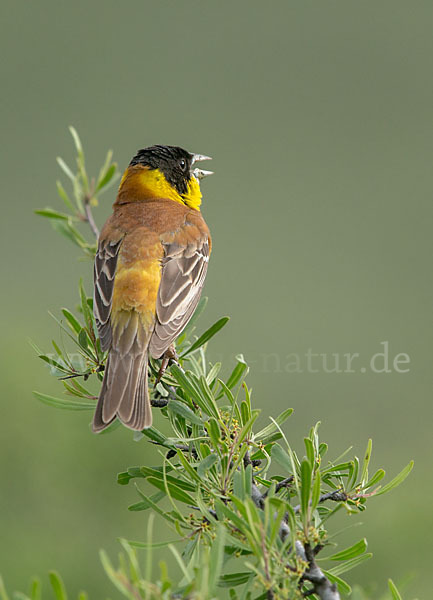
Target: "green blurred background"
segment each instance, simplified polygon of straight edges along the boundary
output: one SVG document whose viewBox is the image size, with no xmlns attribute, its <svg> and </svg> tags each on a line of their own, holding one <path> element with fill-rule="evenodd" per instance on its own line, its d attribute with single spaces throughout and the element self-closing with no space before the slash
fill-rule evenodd
<svg viewBox="0 0 433 600">
<path fill-rule="evenodd" d="M 104 575 L 96 552 L 103 546 L 113 557 L 119 548 L 116 537 L 145 539 L 146 513 L 128 513 L 126 506 L 136 500 L 134 490 L 116 485 L 116 474 L 128 466 L 153 462 L 147 443 L 133 443 L 130 431 L 118 430 L 110 436 L 96 437 L 89 432 L 89 414 L 55 411 L 32 398 L 32 389 L 58 394 L 59 387 L 30 349 L 28 337 L 46 349 L 59 330 L 46 311 L 76 304 L 78 279 L 82 274 L 90 287 L 91 263 L 77 261 L 78 252 L 31 211 L 36 207 L 56 206 L 57 153 L 72 162 L 73 152 L 67 125 L 74 124 L 83 139 L 90 172 L 95 172 L 109 146 L 123 169 L 138 148 L 155 143 L 177 144 L 212 156 L 215 175 L 204 183 L 204 214 L 213 232 L 214 250 L 206 286 L 209 304 L 201 329 L 223 314 L 232 316 L 231 324 L 213 341 L 211 357 L 227 360 L 241 351 L 251 363 L 255 404 L 274 416 L 289 405 L 296 409 L 286 431 L 298 449 L 309 426 L 320 418 L 322 434 L 335 456 L 352 443 L 360 456 L 369 436 L 374 440 L 373 464 L 394 475 L 413 457 L 416 466 L 407 483 L 389 496 L 371 501 L 361 520 L 366 524 L 342 538 L 353 541 L 366 534 L 375 558 L 352 573 L 350 579 L 382 589 L 388 576 L 398 582 L 411 575 L 406 597 L 430 595 L 432 504 L 431 458 L 432 132 L 433 4 L 429 1 L 363 1 L 172 1 L 84 2 L 3 0 L 0 17 L 2 133 L 2 315 L 0 569 L 10 589 L 25 588 L 31 575 L 58 568 L 70 590 L 87 589 L 92 598 L 116 597 Z M 294 353 L 360 353 L 360 365 L 381 349 L 380 342 L 389 341 L 390 354 L 407 353 L 411 360 L 409 373 L 304 373 L 285 373 L 286 355 Z M 116 191 L 106 193 L 96 216 L 100 225 L 108 214 Z"/>
</svg>

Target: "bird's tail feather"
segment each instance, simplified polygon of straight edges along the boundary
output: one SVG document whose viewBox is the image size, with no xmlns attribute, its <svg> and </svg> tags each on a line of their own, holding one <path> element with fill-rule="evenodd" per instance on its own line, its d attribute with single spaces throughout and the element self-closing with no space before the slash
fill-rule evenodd
<svg viewBox="0 0 433 600">
<path fill-rule="evenodd" d="M 106 428 L 117 416 L 126 427 L 140 431 L 144 428 L 150 427 L 152 423 L 152 415 L 148 389 L 148 379 L 147 375 L 148 365 L 147 352 L 138 354 L 123 355 L 112 348 L 109 355 L 106 365 L 103 382 L 93 422 L 93 432 L 99 432 Z"/>
</svg>

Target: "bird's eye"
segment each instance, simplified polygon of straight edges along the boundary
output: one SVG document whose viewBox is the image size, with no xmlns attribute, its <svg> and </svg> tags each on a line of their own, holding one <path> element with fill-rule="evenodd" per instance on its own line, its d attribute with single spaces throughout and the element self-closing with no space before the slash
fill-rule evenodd
<svg viewBox="0 0 433 600">
<path fill-rule="evenodd" d="M 186 171 L 187 164 L 185 159 L 181 159 L 179 162 L 179 165 L 182 171 Z"/>
</svg>

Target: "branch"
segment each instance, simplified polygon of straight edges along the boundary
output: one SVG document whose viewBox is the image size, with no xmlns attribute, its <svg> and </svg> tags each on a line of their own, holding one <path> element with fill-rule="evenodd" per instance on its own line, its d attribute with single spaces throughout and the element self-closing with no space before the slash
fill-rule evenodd
<svg viewBox="0 0 433 600">
<path fill-rule="evenodd" d="M 299 541 L 295 541 L 295 548 L 298 556 L 308 563 L 308 569 L 304 574 L 302 579 L 313 584 L 312 589 L 305 592 L 304 597 L 314 594 L 319 596 L 320 600 L 340 600 L 340 596 L 336 585 L 330 582 L 316 563 L 315 558 L 315 552 L 307 541 L 304 545 Z M 259 509 L 264 509 L 264 498 L 256 484 L 253 481 L 251 495 L 253 501 Z M 347 498 L 345 492 L 337 491 L 322 495 L 319 501 L 323 502 L 328 499 L 340 501 Z M 284 542 L 291 533 L 290 529 L 284 516 L 280 524 L 279 533 L 280 538 Z M 286 485 L 291 482 L 284 480 Z M 339 494 L 338 500 L 334 497 Z M 296 506 L 295 511 L 300 509 Z"/>
<path fill-rule="evenodd" d="M 301 542 L 296 542 L 296 549 L 299 556 L 308 562 L 309 568 L 304 574 L 303 579 L 313 583 L 313 588 L 304 593 L 305 598 L 313 593 L 318 595 L 321 600 L 340 600 L 340 596 L 336 584 L 329 581 L 322 571 L 317 565 L 315 559 L 315 554 L 309 543 L 307 542 L 302 546 Z"/>
</svg>

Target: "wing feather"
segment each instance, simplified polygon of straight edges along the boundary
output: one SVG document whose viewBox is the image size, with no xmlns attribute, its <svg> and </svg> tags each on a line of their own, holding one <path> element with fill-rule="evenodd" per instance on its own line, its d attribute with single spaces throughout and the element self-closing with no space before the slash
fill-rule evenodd
<svg viewBox="0 0 433 600">
<path fill-rule="evenodd" d="M 112 338 L 112 333 L 110 321 L 111 306 L 114 286 L 114 280 L 117 263 L 118 255 L 122 239 L 114 242 L 101 241 L 99 244 L 94 263 L 94 314 L 97 328 L 102 350 L 108 350 L 111 344 Z"/>
<path fill-rule="evenodd" d="M 207 238 L 196 244 L 189 244 L 183 247 L 176 243 L 165 245 L 165 258 L 163 264 L 161 278 L 156 307 L 156 324 L 149 345 L 149 351 L 154 358 L 159 358 L 169 347 L 187 324 L 199 300 L 207 270 L 209 257 L 209 239 Z"/>
</svg>

